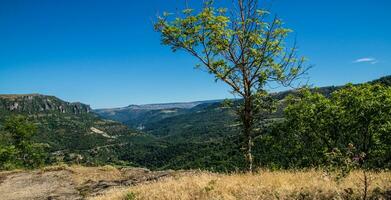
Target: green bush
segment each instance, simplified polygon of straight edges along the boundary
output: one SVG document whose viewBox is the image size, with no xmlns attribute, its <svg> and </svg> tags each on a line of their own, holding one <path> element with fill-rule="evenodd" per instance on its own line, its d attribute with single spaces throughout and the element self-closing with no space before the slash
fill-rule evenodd
<svg viewBox="0 0 391 200">
<path fill-rule="evenodd" d="M 15 115 L 8 118 L 5 122 L 3 128 L 4 132 L 1 132 L 8 142 L 3 142 L 6 143 L 0 146 L 0 169 L 5 169 L 7 170 L 17 168 L 27 168 L 31 169 L 39 167 L 44 165 L 47 155 L 45 151 L 45 144 L 35 143 L 32 140 L 33 135 L 36 133 L 36 126 L 28 121 L 25 117 L 19 115 Z"/>
<path fill-rule="evenodd" d="M 124 199 L 125 200 L 135 200 L 136 198 L 136 194 L 132 192 L 128 192 L 130 193 L 127 193 Z"/>
</svg>

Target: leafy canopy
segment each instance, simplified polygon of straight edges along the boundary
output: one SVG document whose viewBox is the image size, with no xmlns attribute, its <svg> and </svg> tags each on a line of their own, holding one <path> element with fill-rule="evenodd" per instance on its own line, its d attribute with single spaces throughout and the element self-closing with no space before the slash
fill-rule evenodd
<svg viewBox="0 0 391 200">
<path fill-rule="evenodd" d="M 198 12 L 192 9 L 186 9 L 175 17 L 170 13 L 165 13 L 158 18 L 158 22 L 155 25 L 155 29 L 161 33 L 162 43 L 171 47 L 173 51 L 182 50 L 186 51 L 196 57 L 200 61 L 202 66 L 206 67 L 207 71 L 215 76 L 216 80 L 224 81 L 232 87 L 234 93 L 244 96 L 248 93 L 255 92 L 264 89 L 265 85 L 269 82 L 277 81 L 286 85 L 290 84 L 292 80 L 304 71 L 303 65 L 304 59 L 296 57 L 296 46 L 290 49 L 286 48 L 284 42 L 291 30 L 283 27 L 283 22 L 276 17 L 272 20 L 268 20 L 269 12 L 257 8 L 256 1 L 248 0 L 239 0 L 239 9 L 232 8 L 230 13 L 227 8 L 217 8 L 213 7 L 213 1 L 207 1 L 202 9 Z"/>
<path fill-rule="evenodd" d="M 26 117 L 18 115 L 10 117 L 5 121 L 2 134 L 2 138 L 8 140 L 8 142 L 4 144 L 0 144 L 0 169 L 27 168 L 35 168 L 43 165 L 46 158 L 45 145 L 36 143 L 35 144 L 32 140 L 33 135 L 35 134 L 37 129 L 35 125 L 29 122 Z"/>
<path fill-rule="evenodd" d="M 391 88 L 386 86 L 365 84 L 358 86 L 349 85 L 333 93 L 329 99 L 318 93 L 312 93 L 307 90 L 302 92 L 298 98 L 291 98 L 289 106 L 285 109 L 286 117 L 287 130 L 302 140 L 301 147 L 303 151 L 326 153 L 339 151 L 353 145 L 355 150 L 355 157 L 360 160 L 360 165 L 365 166 L 378 167 L 391 166 L 391 134 Z M 321 153 L 311 158 L 319 161 L 324 160 Z"/>
</svg>

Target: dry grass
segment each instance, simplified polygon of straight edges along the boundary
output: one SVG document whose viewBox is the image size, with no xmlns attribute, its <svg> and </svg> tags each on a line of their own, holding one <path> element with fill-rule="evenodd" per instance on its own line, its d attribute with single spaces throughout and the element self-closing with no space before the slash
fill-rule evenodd
<svg viewBox="0 0 391 200">
<path fill-rule="evenodd" d="M 81 184 L 87 181 L 95 181 L 104 180 L 108 181 L 121 180 L 123 177 L 121 173 L 118 169 L 111 166 L 97 167 L 90 167 L 72 166 L 73 178 L 74 182 L 76 182 L 76 184 Z"/>
<path fill-rule="evenodd" d="M 281 171 L 274 172 L 264 171 L 254 174 L 235 174 L 227 175 L 204 172 L 196 173 L 190 173 L 168 178 L 158 181 L 150 183 L 146 183 L 126 188 L 116 188 L 109 191 L 104 195 L 92 198 L 90 200 L 116 200 L 129 199 L 152 200 L 158 199 L 163 200 L 230 200 L 238 199 L 242 200 L 269 199 L 357 199 L 361 198 L 363 191 L 362 172 L 358 171 L 351 173 L 350 176 L 338 183 L 329 178 L 319 171 L 301 171 L 297 172 Z M 391 191 L 391 172 L 370 172 L 371 181 L 369 190 L 371 196 L 382 195 Z M 384 196 L 379 199 L 385 199 L 389 197 Z"/>
<path fill-rule="evenodd" d="M 61 170 L 69 171 L 73 174 L 71 175 L 72 181 L 78 185 L 82 184 L 88 181 L 93 181 L 97 182 L 103 180 L 108 181 L 112 181 L 121 180 L 125 178 L 123 173 L 118 169 L 112 166 L 92 167 L 86 167 L 79 165 L 70 165 L 72 166 L 64 165 L 57 165 L 55 166 L 51 166 L 41 169 L 42 172 L 55 171 L 63 171 Z M 137 168 L 133 169 L 136 170 Z"/>
</svg>

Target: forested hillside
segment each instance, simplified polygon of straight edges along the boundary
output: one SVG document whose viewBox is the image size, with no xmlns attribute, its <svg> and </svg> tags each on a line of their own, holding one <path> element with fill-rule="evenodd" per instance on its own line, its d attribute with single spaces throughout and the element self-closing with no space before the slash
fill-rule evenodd
<svg viewBox="0 0 391 200">
<path fill-rule="evenodd" d="M 121 147 L 128 143 L 146 142 L 150 137 L 135 130 L 131 130 L 120 123 L 108 120 L 104 120 L 90 112 L 91 108 L 87 105 L 79 103 L 69 103 L 52 96 L 33 94 L 35 95 L 0 95 L 0 124 L 3 124 L 6 119 L 12 116 L 19 115 L 24 116 L 37 127 L 37 132 L 33 137 L 34 141 L 45 144 L 50 155 L 47 162 L 67 162 L 92 164 L 119 163 L 123 163 L 118 160 L 118 155 L 112 150 Z M 6 132 L 2 133 L 2 143 L 6 144 L 9 139 Z"/>
</svg>

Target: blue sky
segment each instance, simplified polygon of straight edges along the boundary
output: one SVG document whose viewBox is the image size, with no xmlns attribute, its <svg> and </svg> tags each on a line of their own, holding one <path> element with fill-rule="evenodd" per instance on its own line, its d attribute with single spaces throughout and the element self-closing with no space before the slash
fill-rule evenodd
<svg viewBox="0 0 391 200">
<path fill-rule="evenodd" d="M 94 0 L 0 0 L 0 94 L 17 93 L 38 93 L 54 95 L 68 101 L 78 101 L 89 104 L 94 108 L 125 106 L 131 104 L 190 101 L 227 98 L 232 97 L 223 83 L 214 83 L 212 76 L 193 68 L 197 60 L 184 53 L 172 53 L 169 48 L 161 45 L 159 35 L 153 31 L 152 21 L 158 12 L 171 11 L 184 6 L 184 0 L 150 0 L 146 1 Z M 300 49 L 300 54 L 306 56 L 315 67 L 309 72 L 310 82 L 315 86 L 338 85 L 350 82 L 356 83 L 371 80 L 391 73 L 391 0 L 297 0 L 293 1 L 281 0 L 269 0 L 267 5 L 272 12 L 283 18 L 287 26 L 295 31 Z M 190 5 L 199 6 L 199 0 L 189 0 Z"/>
</svg>

